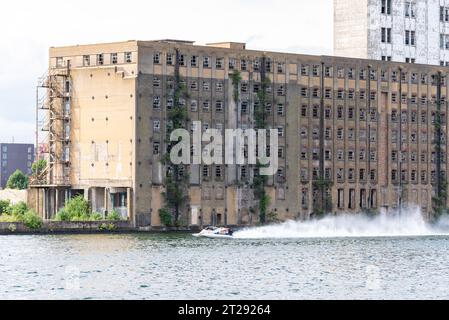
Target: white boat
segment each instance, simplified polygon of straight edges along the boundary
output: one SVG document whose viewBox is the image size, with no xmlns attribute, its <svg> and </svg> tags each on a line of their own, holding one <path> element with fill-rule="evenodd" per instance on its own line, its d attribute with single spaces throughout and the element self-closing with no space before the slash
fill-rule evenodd
<svg viewBox="0 0 449 320">
<path fill-rule="evenodd" d="M 199 233 L 195 234 L 192 235 L 195 237 L 201 238 L 200 237 L 216 239 L 233 239 L 233 232 L 231 229 L 227 228 L 208 227 L 204 229 Z"/>
</svg>

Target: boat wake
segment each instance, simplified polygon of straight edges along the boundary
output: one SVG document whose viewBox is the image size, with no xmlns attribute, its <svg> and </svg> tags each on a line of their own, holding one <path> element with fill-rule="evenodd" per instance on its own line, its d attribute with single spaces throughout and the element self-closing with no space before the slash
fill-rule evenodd
<svg viewBox="0 0 449 320">
<path fill-rule="evenodd" d="M 351 237 L 393 237 L 416 236 L 449 235 L 449 218 L 443 219 L 435 225 L 431 225 L 426 222 L 418 209 L 405 210 L 400 213 L 383 213 L 372 217 L 361 214 L 360 215 L 348 214 L 336 216 L 329 216 L 319 220 L 312 220 L 303 222 L 295 221 L 288 221 L 284 223 L 268 226 L 244 229 L 235 233 L 233 238 L 240 239 L 261 239 L 298 238 L 328 238 Z"/>
</svg>

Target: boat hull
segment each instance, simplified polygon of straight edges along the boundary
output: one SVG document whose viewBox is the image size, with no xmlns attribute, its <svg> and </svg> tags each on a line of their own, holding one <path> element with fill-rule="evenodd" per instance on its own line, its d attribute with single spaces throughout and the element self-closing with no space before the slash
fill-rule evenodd
<svg viewBox="0 0 449 320">
<path fill-rule="evenodd" d="M 235 239 L 231 236 L 227 235 L 207 234 L 193 234 L 194 237 L 201 238 L 218 239 Z"/>
</svg>

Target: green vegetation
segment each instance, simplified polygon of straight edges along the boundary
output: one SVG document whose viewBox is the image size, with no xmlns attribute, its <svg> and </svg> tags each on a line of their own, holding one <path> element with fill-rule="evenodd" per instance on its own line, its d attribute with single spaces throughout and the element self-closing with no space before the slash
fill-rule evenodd
<svg viewBox="0 0 449 320">
<path fill-rule="evenodd" d="M 233 98 L 236 105 L 238 105 L 240 97 L 239 94 L 240 91 L 239 90 L 240 84 L 242 79 L 240 71 L 236 70 L 235 69 L 231 76 L 233 87 Z"/>
<path fill-rule="evenodd" d="M 88 201 L 82 196 L 78 196 L 69 200 L 64 207 L 57 213 L 56 218 L 57 221 L 98 221 L 103 220 L 102 215 L 97 213 L 91 213 Z"/>
<path fill-rule="evenodd" d="M 28 178 L 22 171 L 18 170 L 16 170 L 9 178 L 6 186 L 8 189 L 25 190 L 28 188 L 29 179 Z"/>
<path fill-rule="evenodd" d="M 182 208 L 186 205 L 189 200 L 188 195 L 188 187 L 189 179 L 185 165 L 175 165 L 171 163 L 169 155 L 172 149 L 178 142 L 171 142 L 167 138 L 167 152 L 162 161 L 167 167 L 167 174 L 164 183 L 165 191 L 163 194 L 168 213 L 173 212 L 174 216 L 171 220 L 175 225 L 179 225 Z M 168 114 L 168 118 L 171 130 L 186 128 L 189 120 L 188 115 L 187 108 L 179 103 L 181 99 L 187 99 L 189 96 L 186 87 L 181 81 L 179 69 L 179 50 L 176 49 L 175 75 L 174 78 L 173 107 Z M 170 135 L 170 130 L 167 130 L 167 135 Z"/>
<path fill-rule="evenodd" d="M 8 208 L 12 205 L 11 204 L 10 200 L 0 200 L 0 215 L 4 213 L 7 213 L 8 212 Z"/>
<path fill-rule="evenodd" d="M 103 223 L 99 226 L 99 230 L 104 231 L 113 231 L 117 230 L 117 226 L 115 224 L 111 223 Z"/>
<path fill-rule="evenodd" d="M 313 211 L 313 216 L 318 218 L 323 216 L 331 212 L 333 207 L 330 192 L 333 186 L 333 182 L 327 179 L 323 178 L 318 178 L 317 180 L 313 181 L 312 186 L 313 184 L 313 190 L 315 190 L 319 195 L 318 199 L 321 199 L 321 194 L 325 194 L 321 203 L 317 203 L 317 206 L 314 206 Z M 317 200 L 320 201 L 322 200 Z"/>
<path fill-rule="evenodd" d="M 32 176 L 35 182 L 40 183 L 44 183 L 45 181 L 44 172 L 47 166 L 47 161 L 43 159 L 39 159 L 41 160 L 38 160 L 32 164 Z"/>
<path fill-rule="evenodd" d="M 56 221 L 77 222 L 102 221 L 118 221 L 122 220 L 121 215 L 115 210 L 113 210 L 107 215 L 106 220 L 101 213 L 91 211 L 88 201 L 82 196 L 78 196 L 69 200 L 64 207 L 57 214 L 55 219 Z"/>
<path fill-rule="evenodd" d="M 172 215 L 168 209 L 167 208 L 163 208 L 159 210 L 159 215 L 161 222 L 164 226 L 172 226 Z"/>
<path fill-rule="evenodd" d="M 259 103 L 258 107 L 254 108 L 255 125 L 255 129 L 267 129 L 267 121 L 268 115 L 266 109 L 266 105 L 269 101 L 268 89 L 271 83 L 270 79 L 265 75 L 266 67 L 266 59 L 264 56 L 262 59 L 261 72 L 261 88 L 257 95 Z M 259 213 L 259 220 L 261 224 L 265 224 L 267 221 L 267 211 L 271 200 L 267 193 L 265 188 L 268 181 L 268 176 L 263 176 L 259 173 L 254 176 L 252 186 L 253 188 L 254 198 L 259 201 L 258 205 Z M 258 173 L 261 167 L 260 163 L 257 163 Z"/>
<path fill-rule="evenodd" d="M 42 219 L 32 210 L 30 210 L 24 202 L 20 202 L 12 206 L 9 201 L 1 201 L 0 206 L 0 222 L 15 223 L 24 223 L 25 226 L 33 230 L 41 228 L 43 223 Z M 16 227 L 12 225 L 8 228 L 14 228 Z"/>
<path fill-rule="evenodd" d="M 112 221 L 118 221 L 122 220 L 122 218 L 120 214 L 115 210 L 112 210 L 107 216 L 107 220 Z"/>
</svg>

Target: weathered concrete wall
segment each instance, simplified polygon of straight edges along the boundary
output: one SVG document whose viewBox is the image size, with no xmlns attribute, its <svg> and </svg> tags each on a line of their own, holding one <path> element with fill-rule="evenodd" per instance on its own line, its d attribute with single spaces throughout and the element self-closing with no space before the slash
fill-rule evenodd
<svg viewBox="0 0 449 320">
<path fill-rule="evenodd" d="M 414 0 L 413 11 L 414 15 L 406 15 L 406 0 L 391 0 L 391 14 L 382 14 L 381 0 L 334 0 L 334 54 L 338 56 L 344 56 L 358 58 L 379 59 L 383 56 L 391 57 L 393 61 L 405 62 L 407 58 L 415 59 L 415 63 L 439 65 L 440 61 L 449 62 L 449 54 L 447 50 L 440 49 L 440 34 L 449 35 L 449 23 L 440 22 L 440 4 L 445 5 L 441 0 Z M 391 43 L 381 43 L 381 28 L 391 28 Z M 405 30 L 415 31 L 415 45 L 405 45 Z"/>
<path fill-rule="evenodd" d="M 12 202 L 11 203 L 15 204 L 22 201 L 27 203 L 27 190 L 16 190 L 6 189 L 4 190 L 0 190 L 0 200 L 9 200 Z"/>
<path fill-rule="evenodd" d="M 32 230 L 28 228 L 22 223 L 0 223 L 0 234 L 30 233 L 82 233 L 105 232 L 125 232 L 134 230 L 129 221 L 118 221 L 114 222 L 106 221 L 84 222 L 59 222 L 54 221 L 50 222 L 45 222 L 40 230 Z"/>
<path fill-rule="evenodd" d="M 360 58 L 367 58 L 368 24 L 367 0 L 359 0 L 355 1 L 351 0 L 334 0 L 334 54 L 338 56 Z"/>
</svg>

